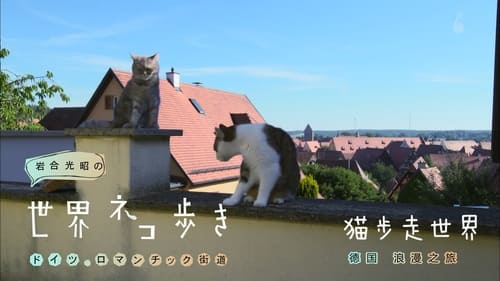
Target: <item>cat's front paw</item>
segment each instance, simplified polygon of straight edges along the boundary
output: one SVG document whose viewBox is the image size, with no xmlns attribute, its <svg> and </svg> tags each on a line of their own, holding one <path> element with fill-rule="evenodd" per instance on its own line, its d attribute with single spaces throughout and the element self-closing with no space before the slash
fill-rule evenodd
<svg viewBox="0 0 500 281">
<path fill-rule="evenodd" d="M 283 204 L 285 203 L 285 199 L 283 198 L 275 198 L 274 200 L 273 198 L 273 203 L 276 204 Z"/>
<path fill-rule="evenodd" d="M 130 123 L 127 123 L 123 124 L 122 128 L 133 128 L 133 125 Z"/>
<path fill-rule="evenodd" d="M 238 199 L 231 197 L 229 197 L 223 200 L 223 205 L 226 206 L 233 206 L 238 205 L 240 200 L 236 200 Z"/>
<path fill-rule="evenodd" d="M 244 197 L 243 202 L 246 203 L 253 203 L 255 200 L 256 199 L 252 196 L 248 195 Z"/>
<path fill-rule="evenodd" d="M 255 207 L 265 207 L 267 206 L 267 202 L 265 201 L 260 201 L 258 200 L 254 202 L 253 205 Z"/>
</svg>

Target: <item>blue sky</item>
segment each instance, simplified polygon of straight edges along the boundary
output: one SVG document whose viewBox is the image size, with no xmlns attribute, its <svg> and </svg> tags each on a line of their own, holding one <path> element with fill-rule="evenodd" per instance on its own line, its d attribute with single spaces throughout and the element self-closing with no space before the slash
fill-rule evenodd
<svg viewBox="0 0 500 281">
<path fill-rule="evenodd" d="M 109 67 L 130 70 L 129 53 L 140 54 L 160 53 L 160 65 L 164 73 L 173 66 L 181 75 L 181 82 L 201 81 L 207 87 L 246 94 L 268 122 L 288 130 L 305 128 L 307 122 L 315 129 L 345 130 L 354 128 L 367 129 L 491 129 L 496 0 L 469 1 L 426 0 L 420 1 L 246 1 L 108 1 L 57 1 L 1 0 L 1 46 L 12 51 L 1 67 L 17 73 L 42 74 L 49 69 L 72 100 L 67 105 L 56 99 L 49 101 L 50 106 L 84 106 Z"/>
</svg>

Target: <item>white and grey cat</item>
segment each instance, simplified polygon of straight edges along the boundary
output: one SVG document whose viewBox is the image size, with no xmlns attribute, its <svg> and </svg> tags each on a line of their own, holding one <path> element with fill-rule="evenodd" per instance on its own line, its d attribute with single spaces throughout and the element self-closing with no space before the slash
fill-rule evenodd
<svg viewBox="0 0 500 281">
<path fill-rule="evenodd" d="M 159 128 L 158 121 L 158 116 L 160 101 L 159 78 L 159 53 L 151 56 L 138 56 L 130 55 L 133 60 L 132 69 L 132 77 L 128 82 L 123 91 L 115 107 L 112 121 L 96 120 L 89 120 L 82 123 L 79 127 L 82 128 L 107 127 L 118 128 Z"/>
<path fill-rule="evenodd" d="M 245 202 L 252 202 L 255 207 L 266 207 L 269 201 L 276 204 L 281 204 L 288 200 L 294 199 L 300 179 L 300 173 L 297 161 L 295 146 L 290 136 L 283 130 L 267 124 L 244 124 L 227 127 L 221 124 L 215 130 L 214 149 L 216 153 L 216 158 L 221 161 L 229 161 L 233 156 L 241 154 L 243 158 L 240 170 L 240 178 L 235 192 L 223 201 L 223 205 L 230 206 L 239 204 L 243 198 Z"/>
</svg>

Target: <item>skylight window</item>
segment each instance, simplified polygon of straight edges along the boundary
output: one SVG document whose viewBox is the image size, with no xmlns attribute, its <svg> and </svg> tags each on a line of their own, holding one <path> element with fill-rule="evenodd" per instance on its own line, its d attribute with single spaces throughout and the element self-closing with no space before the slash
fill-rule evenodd
<svg viewBox="0 0 500 281">
<path fill-rule="evenodd" d="M 203 109 L 196 99 L 192 98 L 189 99 L 189 100 L 191 103 L 200 114 L 205 114 L 204 110 Z"/>
</svg>

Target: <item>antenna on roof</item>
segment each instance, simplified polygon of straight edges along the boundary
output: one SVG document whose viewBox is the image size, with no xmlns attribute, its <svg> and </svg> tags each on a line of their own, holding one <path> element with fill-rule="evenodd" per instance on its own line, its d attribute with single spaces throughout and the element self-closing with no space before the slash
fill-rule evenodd
<svg viewBox="0 0 500 281">
<path fill-rule="evenodd" d="M 358 117 L 354 116 L 354 125 L 353 123 L 354 127 L 354 135 L 357 137 L 359 137 L 359 131 L 357 127 L 357 118 Z"/>
<path fill-rule="evenodd" d="M 410 111 L 409 113 L 409 130 L 413 129 L 412 128 L 412 115 Z"/>
</svg>

